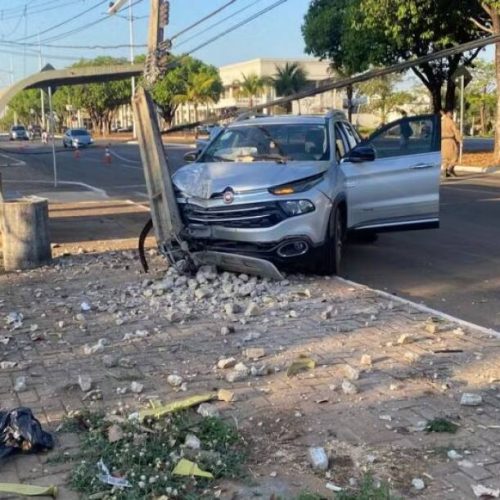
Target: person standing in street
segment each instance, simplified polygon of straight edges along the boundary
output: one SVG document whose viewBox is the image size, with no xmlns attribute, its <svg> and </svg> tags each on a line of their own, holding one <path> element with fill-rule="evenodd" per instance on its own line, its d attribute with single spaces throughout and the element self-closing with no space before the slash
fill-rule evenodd
<svg viewBox="0 0 500 500">
<path fill-rule="evenodd" d="M 455 172 L 455 167 L 458 161 L 459 151 L 459 147 L 462 141 L 461 135 L 453 119 L 451 110 L 446 110 L 442 112 L 441 127 L 441 144 L 442 166 L 446 177 L 457 176 Z"/>
</svg>

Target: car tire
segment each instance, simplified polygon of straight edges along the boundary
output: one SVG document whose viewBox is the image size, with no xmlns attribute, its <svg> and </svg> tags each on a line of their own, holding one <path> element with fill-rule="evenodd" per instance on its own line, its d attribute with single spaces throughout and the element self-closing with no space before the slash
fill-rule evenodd
<svg viewBox="0 0 500 500">
<path fill-rule="evenodd" d="M 345 224 L 343 210 L 339 207 L 335 207 L 332 211 L 330 215 L 325 242 L 322 246 L 317 249 L 316 257 L 317 261 L 316 268 L 318 273 L 324 275 L 336 275 L 340 274 L 345 232 Z"/>
</svg>

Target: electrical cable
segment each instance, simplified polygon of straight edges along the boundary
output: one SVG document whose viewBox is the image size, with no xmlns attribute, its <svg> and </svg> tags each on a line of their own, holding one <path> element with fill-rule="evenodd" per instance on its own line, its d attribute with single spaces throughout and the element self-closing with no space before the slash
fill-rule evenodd
<svg viewBox="0 0 500 500">
<path fill-rule="evenodd" d="M 224 31 L 213 37 L 203 43 L 188 51 L 187 56 L 201 49 L 232 32 L 274 9 L 280 5 L 288 1 L 289 0 L 278 0 L 278 1 L 265 8 Z"/>
<path fill-rule="evenodd" d="M 145 44 L 136 44 L 131 46 L 130 44 L 104 45 L 57 45 L 49 44 L 27 43 L 10 41 L 6 41 L 0 40 L 0 45 L 12 46 L 17 47 L 41 47 L 45 48 L 66 49 L 84 49 L 88 50 L 101 49 L 108 49 L 131 48 L 129 47 L 138 48 L 144 48 L 148 46 Z"/>
<path fill-rule="evenodd" d="M 140 262 L 144 273 L 148 273 L 149 267 L 145 254 L 145 241 L 149 233 L 153 227 L 152 218 L 149 218 L 140 233 L 138 241 L 138 250 Z"/>
<path fill-rule="evenodd" d="M 187 43 L 192 40 L 216 27 L 248 9 L 262 1 L 263 0 L 256 0 L 251 3 L 229 15 L 220 20 L 197 33 L 183 40 L 175 45 L 176 48 Z"/>
<path fill-rule="evenodd" d="M 81 17 L 82 16 L 108 2 L 108 0 L 100 0 L 98 3 L 87 9 L 81 12 L 76 15 L 69 18 L 40 32 L 35 35 L 30 35 L 20 39 L 15 41 L 21 41 L 33 38 L 33 37 L 42 35 L 60 27 L 72 21 Z"/>
<path fill-rule="evenodd" d="M 220 7 L 197 21 L 191 25 L 185 28 L 171 37 L 170 38 L 171 41 L 201 24 L 212 17 L 236 2 L 238 0 L 231 0 Z"/>
</svg>

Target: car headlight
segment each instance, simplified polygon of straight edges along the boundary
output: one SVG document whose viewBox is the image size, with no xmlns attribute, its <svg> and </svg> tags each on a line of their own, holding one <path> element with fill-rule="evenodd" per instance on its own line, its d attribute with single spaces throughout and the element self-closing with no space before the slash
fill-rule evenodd
<svg viewBox="0 0 500 500">
<path fill-rule="evenodd" d="M 311 201 L 307 200 L 287 200 L 285 201 L 279 202 L 279 204 L 286 214 L 291 217 L 301 215 L 315 211 L 315 206 Z"/>
<path fill-rule="evenodd" d="M 269 192 L 276 195 L 287 195 L 297 193 L 304 192 L 310 189 L 315 185 L 320 183 L 324 176 L 324 172 L 313 176 L 286 184 L 281 185 L 269 188 Z"/>
</svg>

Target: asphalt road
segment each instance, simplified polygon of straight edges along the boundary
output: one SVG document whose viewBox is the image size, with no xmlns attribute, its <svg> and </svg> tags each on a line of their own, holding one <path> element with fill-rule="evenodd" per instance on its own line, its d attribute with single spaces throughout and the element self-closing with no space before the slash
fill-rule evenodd
<svg viewBox="0 0 500 500">
<path fill-rule="evenodd" d="M 374 245 L 351 244 L 347 246 L 343 275 L 349 279 L 417 301 L 469 321 L 500 330 L 500 175 L 475 175 L 445 182 L 441 188 L 441 228 L 437 230 L 418 231 L 402 233 L 382 234 Z M 112 164 L 103 163 L 104 149 L 99 146 L 83 150 L 77 159 L 71 151 L 57 153 L 60 186 L 56 191 L 51 187 L 53 171 L 50 149 L 28 145 L 20 152 L 20 145 L 0 139 L 0 168 L 4 181 L 4 190 L 11 194 L 41 193 L 53 199 L 81 199 L 109 197 L 143 202 L 147 200 L 144 179 L 137 145 L 112 144 Z M 177 168 L 182 162 L 182 156 L 189 148 L 185 146 L 169 145 L 167 151 L 172 164 Z"/>
</svg>

